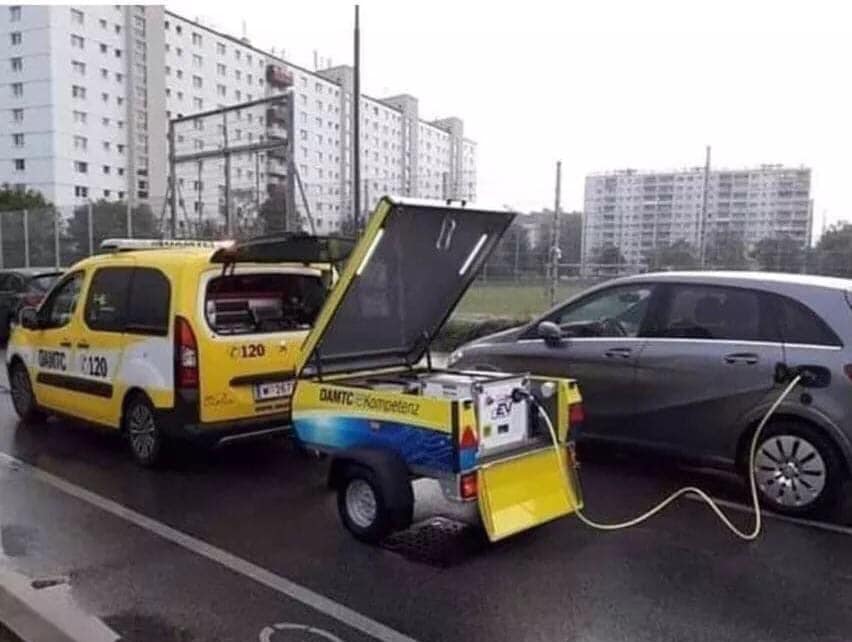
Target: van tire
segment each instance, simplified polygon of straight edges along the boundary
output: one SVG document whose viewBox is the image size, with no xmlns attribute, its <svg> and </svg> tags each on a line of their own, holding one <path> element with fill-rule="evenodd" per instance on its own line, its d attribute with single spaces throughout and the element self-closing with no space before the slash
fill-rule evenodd
<svg viewBox="0 0 852 642">
<path fill-rule="evenodd" d="M 137 392 L 130 395 L 125 404 L 122 420 L 122 429 L 134 459 L 140 465 L 146 467 L 155 467 L 162 463 L 165 449 L 165 438 L 157 420 L 157 415 L 149 399 L 144 394 Z"/>
<path fill-rule="evenodd" d="M 23 423 L 31 423 L 43 420 L 46 416 L 38 407 L 27 368 L 20 360 L 14 360 L 9 370 L 10 393 L 15 411 Z"/>
<path fill-rule="evenodd" d="M 347 464 L 341 473 L 337 485 L 337 502 L 339 515 L 345 527 L 357 539 L 365 543 L 374 544 L 378 543 L 395 530 L 394 516 L 388 505 L 386 494 L 374 470 L 361 465 L 355 464 Z"/>
</svg>

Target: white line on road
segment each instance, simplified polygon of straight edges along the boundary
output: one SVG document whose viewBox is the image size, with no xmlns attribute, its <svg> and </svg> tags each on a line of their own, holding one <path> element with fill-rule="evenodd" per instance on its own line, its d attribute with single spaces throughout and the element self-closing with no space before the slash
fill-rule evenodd
<svg viewBox="0 0 852 642">
<path fill-rule="evenodd" d="M 803 526 L 806 526 L 838 534 L 848 535 L 852 535 L 852 527 L 828 523 L 801 518 L 797 518 L 762 510 L 763 517 Z M 746 513 L 754 515 L 753 507 L 731 501 L 713 497 L 713 501 L 719 505 L 740 512 Z M 685 498 L 693 501 L 704 502 L 701 498 L 686 494 Z"/>
<path fill-rule="evenodd" d="M 0 461 L 11 468 L 49 485 L 61 491 L 146 530 L 158 536 L 272 589 L 343 623 L 348 626 L 383 642 L 415 642 L 414 639 L 286 578 L 278 575 L 251 562 L 144 515 L 122 505 L 4 453 L 0 452 Z"/>
</svg>

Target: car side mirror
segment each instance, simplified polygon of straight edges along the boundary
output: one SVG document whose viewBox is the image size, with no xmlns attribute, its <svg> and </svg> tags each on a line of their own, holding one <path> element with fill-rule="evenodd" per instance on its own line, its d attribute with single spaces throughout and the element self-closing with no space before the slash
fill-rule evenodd
<svg viewBox="0 0 852 642">
<path fill-rule="evenodd" d="M 27 329 L 38 329 L 39 325 L 39 321 L 37 311 L 34 307 L 25 307 L 20 311 L 19 320 L 21 326 Z"/>
<path fill-rule="evenodd" d="M 556 346 L 561 344 L 563 339 L 563 333 L 560 327 L 556 323 L 549 321 L 542 321 L 537 327 L 538 336 L 543 339 L 546 345 L 551 346 Z"/>
</svg>

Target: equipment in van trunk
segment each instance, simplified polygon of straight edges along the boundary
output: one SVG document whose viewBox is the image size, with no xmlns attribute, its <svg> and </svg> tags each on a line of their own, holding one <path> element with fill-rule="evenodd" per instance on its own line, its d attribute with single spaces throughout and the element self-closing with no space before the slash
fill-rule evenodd
<svg viewBox="0 0 852 642">
<path fill-rule="evenodd" d="M 449 499 L 477 503 L 489 538 L 494 541 L 573 512 L 581 505 L 568 444 L 570 407 L 582 401 L 573 380 L 531 378 L 525 373 L 470 373 L 433 369 L 428 347 L 513 219 L 513 213 L 435 202 L 384 197 L 380 203 L 297 357 L 292 416 L 297 437 L 309 447 L 332 454 L 329 483 L 337 490 L 339 513 L 344 524 L 358 539 L 373 542 L 410 524 L 413 512 L 412 478 L 437 478 Z M 530 398 L 549 410 L 557 422 L 553 438 L 530 404 Z"/>
</svg>

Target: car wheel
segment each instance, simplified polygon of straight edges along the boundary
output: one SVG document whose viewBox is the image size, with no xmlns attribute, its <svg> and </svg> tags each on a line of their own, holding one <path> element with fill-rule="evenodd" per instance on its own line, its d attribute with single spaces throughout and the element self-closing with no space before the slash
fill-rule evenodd
<svg viewBox="0 0 852 642">
<path fill-rule="evenodd" d="M 158 425 L 153 407 L 149 400 L 143 394 L 135 394 L 130 398 L 125 407 L 122 427 L 134 458 L 140 465 L 147 467 L 153 467 L 161 463 L 164 452 L 164 437 Z"/>
<path fill-rule="evenodd" d="M 21 362 L 17 361 L 12 366 L 9 373 L 10 385 L 10 393 L 15 410 L 22 421 L 27 422 L 37 421 L 44 418 L 43 414 L 38 408 L 27 369 Z"/>
<path fill-rule="evenodd" d="M 836 505 L 845 474 L 845 469 L 841 455 L 835 445 L 820 431 L 807 424 L 790 421 L 779 421 L 769 425 L 762 436 L 755 455 L 755 479 L 763 504 L 772 510 L 784 514 L 797 516 L 822 514 L 829 511 Z"/>
<path fill-rule="evenodd" d="M 376 544 L 393 531 L 392 516 L 388 508 L 380 485 L 373 471 L 363 466 L 351 465 L 344 470 L 338 489 L 337 501 L 339 515 L 345 527 L 358 539 L 367 543 Z"/>
</svg>

